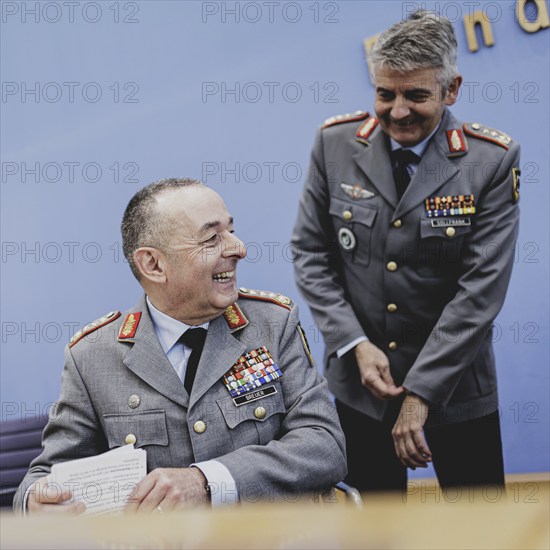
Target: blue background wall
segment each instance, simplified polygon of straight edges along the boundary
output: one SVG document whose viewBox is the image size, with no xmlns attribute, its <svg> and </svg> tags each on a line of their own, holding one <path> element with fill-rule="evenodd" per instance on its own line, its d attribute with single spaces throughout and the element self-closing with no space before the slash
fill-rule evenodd
<svg viewBox="0 0 550 550">
<path fill-rule="evenodd" d="M 201 178 L 222 194 L 235 217 L 237 231 L 249 247 L 249 257 L 240 264 L 239 284 L 290 294 L 302 307 L 302 320 L 317 360 L 322 361 L 322 342 L 295 286 L 288 244 L 316 127 L 329 115 L 373 108 L 373 95 L 361 41 L 385 28 L 421 4 L 413 2 L 194 2 L 190 1 L 122 2 L 81 2 L 72 12 L 61 2 L 2 2 L 2 168 L 1 195 L 2 265 L 1 298 L 2 336 L 1 391 L 2 420 L 44 411 L 57 397 L 62 366 L 62 348 L 77 328 L 113 309 L 126 309 L 137 301 L 140 291 L 121 256 L 119 219 L 134 190 L 156 179 L 178 175 Z M 522 31 L 514 17 L 514 2 L 423 2 L 454 20 L 459 42 L 459 65 L 467 86 L 454 110 L 457 117 L 502 129 L 523 144 L 522 221 L 515 268 L 506 304 L 496 323 L 495 338 L 507 472 L 548 470 L 549 444 L 548 263 L 549 29 L 532 34 Z M 467 48 L 462 18 L 473 9 L 484 9 L 493 23 L 495 45 L 473 54 Z"/>
</svg>

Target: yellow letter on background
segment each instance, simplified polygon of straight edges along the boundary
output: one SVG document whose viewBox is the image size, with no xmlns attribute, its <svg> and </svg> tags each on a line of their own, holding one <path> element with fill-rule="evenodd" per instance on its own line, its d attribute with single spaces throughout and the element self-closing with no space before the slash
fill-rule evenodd
<svg viewBox="0 0 550 550">
<path fill-rule="evenodd" d="M 469 14 L 469 15 L 464 16 L 464 25 L 468 43 L 468 47 L 470 51 L 475 52 L 479 49 L 475 31 L 476 23 L 481 26 L 484 43 L 487 46 L 494 46 L 494 41 L 491 24 L 486 15 L 482 10 L 478 10 Z"/>
<path fill-rule="evenodd" d="M 537 8 L 537 16 L 535 20 L 531 22 L 526 18 L 525 9 L 527 0 L 517 0 L 516 7 L 516 17 L 522 29 L 529 33 L 533 33 L 550 26 L 548 11 L 544 0 L 533 0 Z"/>
</svg>

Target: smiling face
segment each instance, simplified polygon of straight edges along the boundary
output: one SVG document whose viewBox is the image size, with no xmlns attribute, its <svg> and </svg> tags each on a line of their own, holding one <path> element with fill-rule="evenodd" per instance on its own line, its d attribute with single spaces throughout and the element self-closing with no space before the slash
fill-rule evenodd
<svg viewBox="0 0 550 550">
<path fill-rule="evenodd" d="M 238 298 L 236 283 L 236 267 L 239 260 L 246 256 L 245 245 L 234 235 L 233 220 L 220 196 L 206 186 L 194 186 L 189 188 L 165 191 L 157 197 L 157 211 L 162 222 L 168 226 L 167 238 L 162 251 L 158 252 L 157 273 L 154 287 L 146 290 L 155 306 L 168 315 L 191 325 L 197 325 L 217 317 Z"/>
<path fill-rule="evenodd" d="M 384 132 L 404 147 L 411 147 L 423 141 L 437 127 L 446 106 L 455 104 L 458 92 L 462 80 L 460 76 L 455 77 L 447 90 L 443 94 L 441 86 L 437 80 L 437 69 L 419 69 L 403 73 L 398 72 L 392 69 L 382 66 L 377 68 L 375 72 L 376 86 L 375 111 Z"/>
</svg>

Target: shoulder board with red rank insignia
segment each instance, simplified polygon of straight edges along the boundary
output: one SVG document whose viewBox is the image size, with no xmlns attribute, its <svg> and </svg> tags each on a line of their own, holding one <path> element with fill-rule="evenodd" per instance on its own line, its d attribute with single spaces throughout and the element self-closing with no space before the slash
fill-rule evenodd
<svg viewBox="0 0 550 550">
<path fill-rule="evenodd" d="M 118 336 L 118 341 L 124 340 L 128 340 L 133 339 L 136 333 L 140 320 L 142 313 L 140 312 L 134 312 L 128 314 L 121 327 Z"/>
<path fill-rule="evenodd" d="M 289 298 L 281 294 L 267 291 L 249 289 L 241 287 L 239 290 L 239 296 L 243 298 L 247 298 L 261 300 L 271 302 L 276 304 L 289 310 L 292 308 L 292 300 Z"/>
<path fill-rule="evenodd" d="M 364 111 L 358 110 L 353 113 L 349 113 L 345 114 L 332 116 L 325 120 L 322 126 L 322 130 L 332 126 L 344 123 L 352 122 L 362 120 L 369 117 L 369 113 Z"/>
<path fill-rule="evenodd" d="M 69 348 L 73 347 L 76 343 L 89 334 L 102 327 L 108 324 L 116 319 L 121 315 L 120 311 L 112 311 L 106 315 L 88 324 L 74 334 L 71 338 L 69 342 Z"/>
<path fill-rule="evenodd" d="M 512 138 L 506 134 L 498 130 L 487 127 L 478 123 L 464 123 L 463 128 L 465 133 L 471 136 L 485 140 L 498 145 L 507 150 L 512 142 Z"/>
<path fill-rule="evenodd" d="M 463 133 L 461 129 L 457 128 L 458 129 L 447 130 L 446 133 L 447 141 L 449 149 L 447 156 L 451 158 L 465 155 L 468 151 L 468 147 L 467 142 Z"/>
<path fill-rule="evenodd" d="M 359 128 L 356 134 L 356 140 L 367 145 L 369 144 L 368 139 L 379 123 L 379 120 L 374 116 L 367 119 Z"/>
<path fill-rule="evenodd" d="M 243 328 L 249 324 L 248 320 L 238 305 L 234 303 L 227 308 L 224 313 L 224 317 L 228 325 L 232 332 Z"/>
</svg>

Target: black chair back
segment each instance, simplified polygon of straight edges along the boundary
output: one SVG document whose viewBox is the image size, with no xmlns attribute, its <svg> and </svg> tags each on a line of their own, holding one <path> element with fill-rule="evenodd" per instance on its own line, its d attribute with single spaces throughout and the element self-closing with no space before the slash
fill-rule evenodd
<svg viewBox="0 0 550 550">
<path fill-rule="evenodd" d="M 12 507 L 13 498 L 17 489 L 24 477 L 32 460 L 42 452 L 42 433 L 47 421 L 47 416 L 12 419 L 0 423 L 0 507 Z"/>
</svg>

